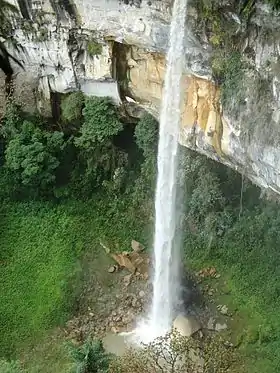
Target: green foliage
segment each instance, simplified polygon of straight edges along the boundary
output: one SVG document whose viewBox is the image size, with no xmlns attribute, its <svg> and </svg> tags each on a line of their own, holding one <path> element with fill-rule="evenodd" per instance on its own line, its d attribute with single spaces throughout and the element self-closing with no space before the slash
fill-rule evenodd
<svg viewBox="0 0 280 373">
<path fill-rule="evenodd" d="M 72 359 L 73 359 L 75 363 L 75 367 L 73 369 L 73 373 L 104 373 L 108 372 L 110 361 L 110 355 L 106 353 L 101 340 L 94 341 L 89 340 L 79 346 L 72 344 L 68 344 L 68 350 Z"/>
<path fill-rule="evenodd" d="M 78 147 L 82 148 L 86 151 L 89 150 L 90 152 L 97 142 L 102 143 L 107 140 L 112 138 L 112 136 L 117 135 L 123 128 L 123 124 L 120 122 L 116 108 L 110 98 L 89 97 L 85 99 L 85 106 L 83 110 L 84 123 L 81 128 L 80 133 L 81 134 L 79 138 L 77 138 L 75 142 Z"/>
<path fill-rule="evenodd" d="M 113 144 L 113 139 L 119 132 L 123 130 L 123 124 L 119 119 L 116 107 L 109 98 L 90 97 L 85 99 L 85 105 L 83 112 L 84 122 L 80 130 L 80 136 L 75 138 L 74 142 L 79 151 L 79 165 L 74 169 L 73 178 L 75 184 L 83 189 L 87 195 L 87 190 L 92 192 L 95 187 L 101 185 L 104 180 L 113 180 L 118 168 L 123 174 L 123 169 L 127 163 L 127 154 Z"/>
<path fill-rule="evenodd" d="M 61 104 L 62 116 L 62 118 L 66 121 L 71 123 L 74 122 L 80 122 L 82 117 L 82 111 L 84 104 L 84 96 L 82 92 L 78 91 L 79 92 L 75 92 L 71 93 L 64 98 Z"/>
<path fill-rule="evenodd" d="M 242 210 L 240 205 L 241 178 L 232 171 L 192 152 L 186 151 L 187 155 L 183 160 L 183 164 L 186 171 L 186 201 L 184 232 L 184 241 L 186 260 L 197 270 L 205 266 L 215 266 L 221 273 L 225 273 L 228 297 L 219 302 L 231 302 L 233 307 L 238 311 L 238 315 L 244 317 L 245 328 L 241 324 L 235 325 L 235 331 L 240 328 L 239 332 L 242 336 L 241 349 L 246 365 L 251 373 L 277 373 L 280 362 L 280 356 L 278 352 L 280 347 L 280 325 L 278 315 L 280 311 L 279 271 L 280 261 L 279 247 L 280 241 L 280 236 L 277 228 L 280 222 L 280 216 L 277 205 L 258 201 L 258 190 L 247 181 L 243 187 Z"/>
<path fill-rule="evenodd" d="M 6 109 L 5 116 L 1 124 L 2 124 L 0 128 L 0 136 L 3 136 L 5 140 L 9 141 L 12 138 L 20 131 L 22 120 L 21 112 L 19 106 L 17 105 L 12 101 L 11 101 L 7 104 Z"/>
<path fill-rule="evenodd" d="M 59 132 L 48 133 L 36 127 L 33 123 L 26 121 L 22 123 L 21 131 L 15 134 L 8 143 L 5 152 L 5 166 L 15 175 L 15 179 L 20 183 L 24 185 L 35 186 L 43 189 L 43 190 L 54 184 L 55 180 L 55 171 L 59 165 L 58 155 L 63 149 L 65 145 L 63 133 Z"/>
<path fill-rule="evenodd" d="M 87 51 L 90 57 L 92 57 L 100 55 L 102 52 L 102 44 L 98 43 L 96 40 L 92 39 L 91 39 L 87 41 Z"/>
<path fill-rule="evenodd" d="M 135 138 L 137 146 L 143 151 L 145 157 L 153 156 L 156 152 L 157 140 L 158 127 L 158 123 L 153 116 L 149 114 L 145 114 L 141 118 L 136 126 L 135 133 Z"/>
<path fill-rule="evenodd" d="M 28 347 L 32 343 L 36 344 L 49 328 L 64 320 L 73 309 L 74 302 L 80 291 L 80 266 L 78 260 L 82 253 L 91 253 L 95 250 L 101 250 L 99 241 L 110 242 L 110 247 L 129 248 L 132 237 L 147 245 L 152 241 L 152 232 L 149 222 L 146 221 L 138 210 L 133 208 L 131 198 L 124 196 L 115 199 L 110 196 L 95 193 L 94 199 L 83 201 L 69 199 L 65 202 L 54 204 L 43 202 L 34 202 L 24 203 L 14 202 L 2 205 L 0 220 L 0 243 L 1 247 L 0 258 L 1 267 L 0 276 L 1 287 L 0 306 L 1 352 L 7 355 L 14 355 L 24 346 Z"/>
<path fill-rule="evenodd" d="M 241 106 L 240 105 L 244 100 L 246 95 L 244 91 L 243 83 L 245 67 L 244 63 L 242 62 L 242 58 L 241 54 L 237 53 L 232 53 L 226 61 L 223 68 L 223 80 L 221 92 L 222 93 L 221 98 L 224 105 L 229 104 L 234 101 L 237 107 Z"/>
<path fill-rule="evenodd" d="M 47 329 L 58 322 L 63 321 L 73 302 L 78 286 L 75 279 L 78 274 L 77 259 L 83 247 L 84 240 L 83 235 L 84 230 L 79 218 L 74 215 L 64 207 L 56 207 L 46 203 L 16 203 L 2 206 L 1 210 L 0 235 L 1 250 L 0 255 L 1 268 L 0 275 L 1 288 L 0 307 L 1 354 L 13 355 L 19 347 L 23 346 L 28 340 L 32 341 L 45 333 Z"/>
<path fill-rule="evenodd" d="M 201 170 L 198 174 L 197 185 L 194 189 L 192 193 L 192 197 L 189 202 L 188 207 L 188 214 L 192 217 L 194 221 L 198 222 L 205 218 L 211 211 L 221 211 L 224 207 L 224 198 L 221 191 L 219 186 L 219 182 L 218 178 L 214 175 L 210 173 L 205 173 Z"/>
<path fill-rule="evenodd" d="M 156 170 L 157 162 L 156 158 L 157 154 L 158 130 L 158 123 L 152 115 L 146 113 L 139 121 L 135 129 L 135 140 L 137 145 L 142 151 L 144 156 L 144 160 L 141 165 L 140 175 L 138 177 L 135 183 L 133 194 L 133 199 L 134 203 L 141 207 L 149 215 L 151 212 L 151 200 L 153 199 L 156 182 Z"/>
<path fill-rule="evenodd" d="M 266 0 L 267 3 L 271 5 L 273 9 L 278 10 L 280 9 L 280 4 L 279 0 Z"/>
<path fill-rule="evenodd" d="M 199 19 L 199 23 L 198 27 L 208 36 L 208 40 L 212 47 L 212 57 L 211 64 L 213 77 L 217 83 L 221 84 L 221 95 L 222 103 L 227 106 L 227 109 L 238 108 L 245 97 L 242 83 L 246 66 L 242 57 L 243 52 L 242 47 L 242 42 L 247 36 L 245 31 L 246 27 L 242 27 L 230 17 L 228 17 L 223 4 L 219 1 L 213 1 L 203 0 L 198 3 Z M 235 5 L 234 12 L 238 14 L 242 22 L 247 23 L 250 16 L 255 5 L 255 1 L 248 0 Z"/>
<path fill-rule="evenodd" d="M 14 361 L 0 360 L 0 373 L 24 373 L 23 368 L 22 370 L 20 364 L 18 361 Z"/>
</svg>

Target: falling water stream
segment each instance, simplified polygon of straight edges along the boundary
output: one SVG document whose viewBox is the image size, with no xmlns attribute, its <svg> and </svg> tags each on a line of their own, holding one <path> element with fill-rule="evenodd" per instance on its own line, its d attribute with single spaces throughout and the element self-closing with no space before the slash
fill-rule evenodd
<svg viewBox="0 0 280 373">
<path fill-rule="evenodd" d="M 151 327 L 156 336 L 164 334 L 169 330 L 172 323 L 174 306 L 178 300 L 179 282 L 179 270 L 180 250 L 175 244 L 176 219 L 175 212 L 178 141 L 181 113 L 181 80 L 184 63 L 184 41 L 187 0 L 175 0 L 173 8 L 173 12 L 170 33 L 170 44 L 167 59 L 167 65 L 160 117 L 160 130 L 158 152 L 158 170 L 155 209 L 156 214 L 155 221 L 154 262 L 155 265 L 153 287 L 153 297 L 151 315 Z"/>
<path fill-rule="evenodd" d="M 175 243 L 176 221 L 176 213 L 175 209 L 178 142 L 181 114 L 181 80 L 184 64 L 184 42 L 187 0 L 174 0 L 173 12 L 170 30 L 169 47 L 167 58 L 167 64 L 160 117 L 160 130 L 158 150 L 158 172 L 155 205 L 155 223 L 154 258 L 153 300 L 148 320 L 137 328 L 136 333 L 142 341 L 148 342 L 167 333 L 171 328 L 174 315 L 174 308 L 179 298 L 179 272 L 180 250 Z"/>
</svg>

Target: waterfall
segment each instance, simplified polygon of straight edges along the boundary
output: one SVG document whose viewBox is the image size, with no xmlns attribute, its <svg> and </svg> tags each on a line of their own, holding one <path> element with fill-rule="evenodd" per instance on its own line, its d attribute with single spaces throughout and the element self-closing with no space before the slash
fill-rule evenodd
<svg viewBox="0 0 280 373">
<path fill-rule="evenodd" d="M 179 299 L 179 290 L 180 286 L 179 275 L 180 248 L 175 245 L 176 215 L 175 209 L 178 143 L 181 114 L 181 80 L 184 63 L 184 39 L 187 4 L 187 0 L 174 0 L 172 20 L 170 29 L 169 48 L 167 56 L 167 65 L 164 85 L 160 118 L 160 129 L 158 151 L 158 169 L 155 208 L 154 266 L 153 291 L 153 299 L 148 322 L 138 326 L 136 333 L 142 341 L 148 342 L 167 333 L 171 328 L 174 316 L 174 307 Z"/>
<path fill-rule="evenodd" d="M 150 324 L 153 333 L 157 336 L 163 335 L 170 329 L 174 315 L 173 310 L 178 299 L 179 285 L 179 270 L 180 248 L 176 247 L 175 242 L 176 219 L 175 214 L 177 164 L 178 142 L 180 126 L 181 112 L 181 80 L 184 64 L 184 42 L 185 26 L 187 6 L 187 0 L 174 0 L 172 19 L 170 30 L 169 47 L 167 57 L 167 64 L 160 117 L 160 129 L 158 151 L 158 172 L 155 205 L 155 214 L 154 265 L 153 296 Z"/>
</svg>

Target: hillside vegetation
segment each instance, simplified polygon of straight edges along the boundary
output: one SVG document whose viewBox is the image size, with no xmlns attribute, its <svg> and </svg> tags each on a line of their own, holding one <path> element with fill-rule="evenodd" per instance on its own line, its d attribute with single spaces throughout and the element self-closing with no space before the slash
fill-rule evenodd
<svg viewBox="0 0 280 373">
<path fill-rule="evenodd" d="M 76 300 L 80 291 L 83 257 L 88 253 L 94 254 L 101 250 L 100 241 L 105 242 L 117 250 L 127 250 L 133 237 L 148 247 L 152 247 L 154 216 L 153 205 L 156 171 L 156 157 L 158 126 L 154 118 L 146 114 L 137 122 L 128 123 L 108 98 L 85 98 L 79 92 L 65 96 L 61 108 L 62 114 L 58 123 L 27 115 L 12 101 L 1 124 L 0 161 L 0 240 L 1 244 L 0 261 L 1 265 L 0 278 L 2 289 L 0 299 L 0 358 L 6 359 L 0 368 L 0 372 L 16 372 L 17 367 L 7 370 L 8 359 L 16 360 L 36 346 L 55 326 L 64 324 L 75 311 Z M 280 364 L 280 298 L 279 277 L 280 273 L 279 230 L 280 217 L 277 203 L 259 199 L 260 191 L 241 175 L 186 149 L 181 149 L 178 185 L 185 196 L 178 201 L 178 211 L 181 215 L 179 230 L 183 233 L 184 259 L 188 270 L 195 271 L 207 266 L 215 266 L 221 275 L 217 301 L 228 304 L 234 315 L 231 337 L 240 357 L 240 371 L 255 373 L 278 373 Z M 100 353 L 99 346 L 87 347 Z"/>
</svg>

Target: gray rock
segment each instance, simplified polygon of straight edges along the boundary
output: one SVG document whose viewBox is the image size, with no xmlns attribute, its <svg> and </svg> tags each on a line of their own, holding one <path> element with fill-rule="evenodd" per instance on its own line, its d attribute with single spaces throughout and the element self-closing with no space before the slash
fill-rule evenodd
<svg viewBox="0 0 280 373">
<path fill-rule="evenodd" d="M 218 323 L 215 325 L 215 329 L 218 333 L 219 332 L 223 330 L 226 330 L 227 329 L 227 325 L 226 324 L 222 324 Z"/>
<path fill-rule="evenodd" d="M 173 322 L 173 328 L 180 334 L 185 337 L 189 337 L 201 329 L 201 326 L 199 322 L 192 316 L 190 316 L 178 315 L 174 321 Z"/>
<path fill-rule="evenodd" d="M 207 329 L 210 330 L 215 330 L 215 324 L 216 320 L 212 317 L 211 316 L 207 324 Z"/>
<path fill-rule="evenodd" d="M 109 266 L 108 273 L 114 273 L 116 270 L 115 266 L 111 266 L 110 268 Z"/>
</svg>

